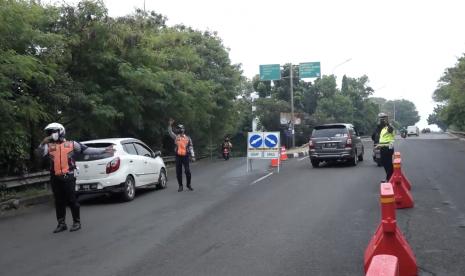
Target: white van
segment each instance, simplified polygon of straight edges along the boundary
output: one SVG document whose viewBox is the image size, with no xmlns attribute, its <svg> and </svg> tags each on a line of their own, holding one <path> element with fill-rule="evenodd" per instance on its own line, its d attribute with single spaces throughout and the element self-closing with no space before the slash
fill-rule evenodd
<svg viewBox="0 0 465 276">
<path fill-rule="evenodd" d="M 416 126 L 408 126 L 407 129 L 407 136 L 416 135 L 418 137 L 420 132 L 418 127 Z"/>
</svg>

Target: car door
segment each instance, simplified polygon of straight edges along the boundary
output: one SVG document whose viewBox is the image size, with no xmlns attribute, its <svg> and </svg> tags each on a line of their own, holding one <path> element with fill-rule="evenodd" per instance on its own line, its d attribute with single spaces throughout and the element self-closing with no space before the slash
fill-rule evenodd
<svg viewBox="0 0 465 276">
<path fill-rule="evenodd" d="M 134 143 L 135 146 L 139 156 L 141 157 L 143 161 L 144 175 L 143 177 L 145 185 L 148 184 L 152 184 L 158 181 L 158 177 L 160 169 L 158 162 L 156 162 L 155 156 L 152 150 L 145 145 L 141 143 Z"/>
<path fill-rule="evenodd" d="M 128 162 L 129 166 L 128 172 L 135 176 L 135 185 L 138 186 L 145 185 L 144 172 L 144 159 L 140 156 L 139 156 L 135 146 L 134 143 L 130 142 L 128 143 L 124 143 L 123 146 L 125 152 L 129 154 Z"/>
</svg>

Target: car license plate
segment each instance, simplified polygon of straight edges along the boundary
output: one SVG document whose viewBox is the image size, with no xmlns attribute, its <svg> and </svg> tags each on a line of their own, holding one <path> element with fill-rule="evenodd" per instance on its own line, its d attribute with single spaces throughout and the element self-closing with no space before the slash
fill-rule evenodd
<svg viewBox="0 0 465 276">
<path fill-rule="evenodd" d="M 336 148 L 336 145 L 338 144 L 334 143 L 325 143 L 324 147 L 327 148 Z"/>
<path fill-rule="evenodd" d="M 90 185 L 81 185 L 81 190 L 89 190 L 90 189 Z"/>
</svg>

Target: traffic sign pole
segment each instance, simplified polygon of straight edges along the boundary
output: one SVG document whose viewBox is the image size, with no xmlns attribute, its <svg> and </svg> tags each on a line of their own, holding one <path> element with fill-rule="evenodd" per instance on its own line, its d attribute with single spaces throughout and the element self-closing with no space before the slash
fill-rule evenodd
<svg viewBox="0 0 465 276">
<path fill-rule="evenodd" d="M 290 63 L 290 85 L 291 103 L 291 119 L 292 143 L 292 148 L 296 147 L 295 146 L 295 140 L 294 121 L 294 105 L 293 86 L 293 70 L 292 63 Z"/>
</svg>

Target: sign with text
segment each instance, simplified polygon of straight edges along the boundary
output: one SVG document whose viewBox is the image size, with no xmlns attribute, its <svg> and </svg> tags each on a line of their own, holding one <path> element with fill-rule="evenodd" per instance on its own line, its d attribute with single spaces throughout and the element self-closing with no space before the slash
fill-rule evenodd
<svg viewBox="0 0 465 276">
<path fill-rule="evenodd" d="M 279 80 L 281 79 L 281 75 L 280 64 L 270 64 L 266 65 L 260 65 L 259 70 L 260 68 L 260 80 L 264 81 Z"/>
<path fill-rule="evenodd" d="M 279 158 L 280 148 L 280 132 L 248 132 L 248 144 L 247 157 L 250 159 L 268 159 Z"/>
<path fill-rule="evenodd" d="M 317 78 L 321 76 L 321 67 L 320 62 L 309 62 L 305 63 L 300 63 L 299 68 L 299 76 L 301 79 L 304 78 Z"/>
</svg>

